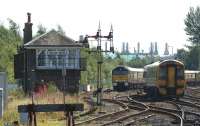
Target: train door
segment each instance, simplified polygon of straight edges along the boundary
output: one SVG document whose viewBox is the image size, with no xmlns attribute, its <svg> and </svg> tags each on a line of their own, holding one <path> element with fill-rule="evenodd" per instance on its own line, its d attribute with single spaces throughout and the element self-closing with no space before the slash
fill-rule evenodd
<svg viewBox="0 0 200 126">
<path fill-rule="evenodd" d="M 175 85 L 175 67 L 171 66 L 169 66 L 168 69 L 168 87 L 174 87 Z"/>
<path fill-rule="evenodd" d="M 167 67 L 167 76 L 168 74 L 167 82 L 168 86 L 167 89 L 167 93 L 170 95 L 175 95 L 176 93 L 175 84 L 176 86 L 176 71 L 175 67 L 170 65 L 170 66 Z"/>
</svg>

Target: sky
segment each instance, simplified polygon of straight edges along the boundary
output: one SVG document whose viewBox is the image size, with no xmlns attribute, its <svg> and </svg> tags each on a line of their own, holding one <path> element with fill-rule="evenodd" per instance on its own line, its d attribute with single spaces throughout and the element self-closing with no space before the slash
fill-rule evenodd
<svg viewBox="0 0 200 126">
<path fill-rule="evenodd" d="M 129 49 L 132 53 L 134 47 L 136 47 L 138 42 L 140 42 L 140 46 L 145 52 L 149 52 L 150 42 L 157 42 L 158 46 L 159 54 L 163 54 L 166 41 L 169 45 L 170 54 L 172 51 L 172 47 L 175 53 L 177 48 L 179 49 L 190 43 L 187 40 L 188 36 L 186 36 L 184 29 L 185 28 L 184 21 L 188 12 L 190 7 L 200 6 L 200 0 L 5 0 L 1 1 L 0 14 L 0 23 L 5 24 L 8 17 L 10 18 L 20 25 L 20 29 L 22 30 L 27 19 L 26 13 L 30 12 L 32 15 L 33 30 L 35 35 L 37 30 L 37 26 L 40 24 L 44 25 L 49 30 L 50 30 L 60 24 L 65 31 L 66 35 L 75 40 L 79 40 L 79 35 L 95 35 L 97 31 L 99 22 L 101 23 L 102 35 L 107 35 L 109 32 L 111 23 L 113 25 L 114 35 L 114 46 L 116 50 L 121 51 L 122 46 L 122 42 L 129 42 Z M 95 46 L 95 42 L 91 42 L 91 47 L 93 43 Z"/>
</svg>

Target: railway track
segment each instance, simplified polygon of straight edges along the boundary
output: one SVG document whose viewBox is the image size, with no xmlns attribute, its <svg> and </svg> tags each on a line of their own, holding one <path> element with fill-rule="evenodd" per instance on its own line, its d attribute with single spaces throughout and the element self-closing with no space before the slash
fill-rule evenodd
<svg viewBox="0 0 200 126">
<path fill-rule="evenodd" d="M 84 99 L 83 97 L 84 101 L 88 103 L 89 107 L 90 108 L 86 111 L 75 116 L 74 119 L 77 119 L 81 117 L 86 116 L 95 112 L 97 109 L 98 108 L 94 106 L 94 102 L 91 97 L 84 97 Z M 89 95 L 91 95 L 90 93 Z M 88 117 L 84 117 L 86 118 Z"/>
<path fill-rule="evenodd" d="M 194 97 L 200 97 L 200 87 L 196 88 L 187 88 L 186 90 L 186 94 Z"/>
<path fill-rule="evenodd" d="M 200 105 L 195 104 L 192 102 L 180 100 L 176 100 L 178 101 L 173 101 L 177 104 L 182 105 L 190 107 L 194 107 L 200 109 Z"/>
<path fill-rule="evenodd" d="M 147 119 L 152 117 L 156 115 L 146 115 L 143 117 L 139 118 L 135 118 L 135 119 L 128 122 L 123 125 L 126 126 L 131 126 L 136 124 L 137 122 L 147 120 Z"/>
<path fill-rule="evenodd" d="M 133 99 L 131 100 L 135 102 L 133 103 L 139 104 L 140 104 L 140 105 L 139 107 L 135 107 L 134 105 L 135 108 L 142 109 L 148 108 L 148 112 L 150 112 L 154 114 L 157 113 L 158 114 L 162 114 L 167 115 L 171 117 L 176 120 L 180 120 L 178 121 L 176 121 L 180 123 L 180 126 L 183 126 L 183 120 L 182 116 L 181 116 L 175 112 L 174 111 L 170 111 L 163 109 L 162 109 L 159 107 L 149 105 L 145 105 L 143 102 L 141 105 L 140 102 L 133 100 Z M 179 110 L 180 108 L 179 112 L 180 114 L 181 110 L 181 107 L 174 104 L 172 105 L 175 105 Z"/>
<path fill-rule="evenodd" d="M 135 105 L 133 106 L 134 105 L 129 105 L 127 106 L 131 109 L 136 107 L 134 106 L 139 106 L 141 107 L 142 105 L 142 111 L 130 113 L 126 114 L 128 115 L 122 116 L 120 115 L 119 117 L 113 120 L 103 124 L 100 126 L 116 125 L 127 125 L 127 126 L 132 124 L 136 122 L 136 120 L 143 120 L 153 116 L 154 115 L 147 115 L 146 117 L 146 115 L 149 111 L 149 107 L 144 104 L 140 102 L 138 102 L 134 100 L 129 97 L 127 97 L 130 103 Z"/>
<path fill-rule="evenodd" d="M 130 108 L 127 108 L 127 111 L 117 112 L 111 113 L 97 117 L 93 119 L 82 122 L 75 125 L 82 125 L 87 123 L 88 125 L 90 124 L 94 125 L 93 124 L 102 126 L 119 125 L 123 125 L 127 126 L 132 125 L 138 121 L 145 120 L 154 116 L 156 115 L 154 114 L 161 114 L 169 116 L 173 119 L 178 120 L 179 121 L 174 121 L 180 123 L 180 126 L 183 126 L 183 120 L 181 116 L 177 114 L 172 111 L 170 112 L 166 110 L 163 110 L 159 108 L 154 107 L 154 108 L 148 106 L 143 103 L 136 101 L 132 99 L 129 99 L 130 103 L 129 105 L 126 105 Z M 131 112 L 131 109 L 135 109 L 140 110 L 137 112 Z M 110 102 L 113 101 L 109 99 L 108 101 Z M 178 111 L 177 109 L 176 112 Z M 117 102 L 119 102 L 118 100 Z"/>
<path fill-rule="evenodd" d="M 200 106 L 200 98 L 198 97 L 193 96 L 189 95 L 183 95 L 185 96 L 180 99 L 188 100 L 194 103 L 195 104 L 199 104 Z"/>
<path fill-rule="evenodd" d="M 174 113 L 180 114 L 183 113 L 179 110 L 169 108 L 165 108 L 154 106 L 149 105 L 150 108 L 155 108 L 166 111 Z M 197 116 L 199 118 L 200 118 L 200 114 L 198 113 L 188 111 L 184 111 L 185 114 L 189 114 Z"/>
<path fill-rule="evenodd" d="M 127 95 L 123 95 L 121 96 L 116 96 L 112 98 L 114 99 L 103 99 L 104 102 L 108 102 L 120 105 L 123 109 L 119 111 L 106 114 L 105 114 L 101 116 L 91 118 L 81 122 L 76 123 L 75 125 L 82 125 L 86 124 L 88 125 L 92 124 L 105 126 L 108 125 L 112 125 L 112 124 L 121 122 L 121 121 L 129 119 L 131 117 L 135 117 L 147 113 L 147 112 L 149 108 L 148 106 L 145 106 L 145 104 L 137 102 L 133 100 L 128 99 L 128 97 Z M 133 109 L 129 108 L 131 106 L 127 103 L 130 102 L 131 100 L 132 105 L 134 102 L 135 106 L 142 106 L 147 108 L 142 111 L 139 111 L 139 112 Z M 142 116 L 142 118 L 138 118 L 134 120 L 142 120 L 143 120 L 152 116 L 153 115 L 149 115 L 147 116 Z M 127 124 L 128 125 L 134 122 L 133 121 L 133 120 L 129 120 L 131 121 L 125 121 Z"/>
<path fill-rule="evenodd" d="M 164 108 L 147 104 L 142 102 L 137 101 L 131 98 L 126 95 L 120 95 L 116 96 L 111 99 L 103 99 L 104 102 L 115 104 L 121 106 L 121 109 L 117 111 L 109 113 L 94 117 L 91 116 L 89 119 L 82 121 L 77 122 L 75 125 L 95 125 L 102 126 L 121 125 L 128 126 L 133 125 L 141 121 L 145 122 L 146 120 L 149 124 L 153 123 L 148 121 L 151 117 L 153 121 L 157 119 L 162 120 L 167 122 L 163 124 L 160 125 L 164 125 L 166 124 L 170 125 L 174 123 L 177 123 L 174 125 L 178 125 L 182 126 L 188 122 L 189 121 L 185 119 L 186 115 L 192 115 L 198 117 L 196 118 L 200 118 L 200 114 L 195 112 L 188 111 L 183 108 L 183 106 L 198 107 L 196 108 L 200 109 L 200 106 L 196 105 L 193 105 L 192 103 L 179 100 L 180 101 L 174 101 L 174 100 L 167 102 L 169 103 L 176 107 L 177 108 L 171 109 L 173 108 Z"/>
<path fill-rule="evenodd" d="M 118 117 L 117 119 L 113 120 L 102 125 L 101 126 L 116 125 L 120 125 L 118 124 L 125 125 L 129 125 L 134 123 L 139 120 L 144 119 L 142 120 L 149 118 L 153 116 L 154 115 L 148 114 L 147 116 L 148 110 L 143 110 L 145 111 L 141 111 L 137 113 L 133 112 L 135 113 L 131 113 L 127 115 Z"/>
<path fill-rule="evenodd" d="M 178 104 L 174 103 L 176 102 L 168 101 L 168 103 L 172 104 L 176 107 L 179 112 L 179 114 L 184 121 L 185 118 L 185 112 L 182 106 Z"/>
<path fill-rule="evenodd" d="M 87 120 L 80 122 L 79 122 L 74 125 L 83 125 L 88 124 L 86 125 L 99 123 L 96 121 L 100 121 L 100 123 L 107 118 L 109 118 L 118 115 L 123 115 L 125 113 L 127 114 L 129 110 L 128 106 L 124 103 L 117 100 L 111 99 L 102 99 L 103 101 L 108 102 L 109 102 L 120 105 L 123 109 L 116 112 L 108 113 L 109 114 L 104 114 L 100 116 L 96 117 L 93 117 Z"/>
</svg>

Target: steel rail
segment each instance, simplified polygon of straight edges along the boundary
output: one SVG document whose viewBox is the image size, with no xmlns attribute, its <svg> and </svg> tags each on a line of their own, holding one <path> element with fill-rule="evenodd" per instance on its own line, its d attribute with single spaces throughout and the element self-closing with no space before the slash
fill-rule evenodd
<svg viewBox="0 0 200 126">
<path fill-rule="evenodd" d="M 140 119 L 132 120 L 134 121 L 130 121 L 127 123 L 123 125 L 125 126 L 130 126 L 138 121 L 141 121 L 149 118 L 153 116 L 156 116 L 154 115 L 148 115 Z"/>
<path fill-rule="evenodd" d="M 142 106 L 142 108 L 143 110 L 137 113 L 135 113 L 123 116 L 109 122 L 102 125 L 100 126 L 104 126 L 112 124 L 118 122 L 125 120 L 129 118 L 143 114 L 148 112 L 150 108 L 146 105 L 143 103 L 137 101 L 133 99 L 128 96 L 123 96 L 121 97 L 121 96 L 117 98 L 127 97 L 129 102 L 131 102 L 133 104 L 137 105 Z M 128 105 L 128 107 L 131 107 L 131 105 Z"/>
<path fill-rule="evenodd" d="M 183 126 L 183 120 L 181 116 L 177 114 L 174 114 L 174 113 L 163 110 L 153 108 L 155 109 L 152 109 L 151 107 L 150 111 L 158 113 L 166 114 L 170 116 L 174 117 L 180 120 L 180 126 Z"/>
<path fill-rule="evenodd" d="M 190 107 L 195 107 L 199 109 L 200 109 L 200 105 L 197 105 L 191 102 L 186 101 L 188 102 L 180 100 L 179 100 L 177 101 L 173 101 L 177 104 L 178 104 Z"/>
<path fill-rule="evenodd" d="M 172 109 L 159 107 L 152 106 L 148 106 L 151 108 L 155 108 L 166 111 L 174 113 L 176 113 L 180 114 L 182 112 L 179 110 Z M 191 112 L 189 111 L 185 111 L 185 114 L 189 114 L 197 116 L 200 118 L 200 114 L 198 113 Z"/>
<path fill-rule="evenodd" d="M 167 102 L 172 104 L 177 107 L 177 109 L 181 112 L 180 115 L 184 121 L 185 119 L 185 112 L 182 106 L 175 103 L 176 102 L 171 101 L 167 101 Z"/>
<path fill-rule="evenodd" d="M 127 106 L 123 103 L 119 101 L 111 99 L 101 99 L 104 101 L 111 102 L 116 104 L 120 104 L 118 105 L 122 106 L 123 109 L 116 112 L 114 112 L 106 114 L 96 117 L 89 119 L 88 120 L 76 123 L 75 124 L 75 125 L 79 125 L 87 123 L 100 119 L 105 118 L 110 116 L 119 114 L 125 112 L 129 110 L 128 106 Z"/>
<path fill-rule="evenodd" d="M 119 122 L 127 119 L 135 116 L 141 115 L 148 112 L 150 110 L 142 110 L 144 111 L 140 111 L 140 112 L 127 115 L 123 116 L 109 122 L 102 125 L 100 126 L 105 126 Z"/>
<path fill-rule="evenodd" d="M 179 119 L 180 121 L 180 126 L 183 126 L 183 121 L 182 117 L 176 114 L 163 110 L 161 110 L 157 108 L 151 108 L 150 106 L 146 105 L 143 103 L 137 101 L 129 97 L 129 99 L 131 102 L 132 103 L 133 103 L 141 106 L 139 107 L 142 108 L 142 107 L 147 109 L 147 107 L 149 111 L 158 113 L 167 114 L 167 115 L 175 117 Z"/>
<path fill-rule="evenodd" d="M 186 99 L 194 100 L 200 102 L 200 98 L 198 97 L 193 96 L 189 95 L 183 95 L 185 96 L 181 98 Z"/>
</svg>

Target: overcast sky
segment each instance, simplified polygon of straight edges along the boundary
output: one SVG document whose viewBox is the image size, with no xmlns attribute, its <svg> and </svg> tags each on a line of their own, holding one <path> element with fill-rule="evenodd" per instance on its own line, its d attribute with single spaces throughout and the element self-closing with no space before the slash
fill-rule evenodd
<svg viewBox="0 0 200 126">
<path fill-rule="evenodd" d="M 145 52 L 149 52 L 150 42 L 158 42 L 159 53 L 163 54 L 165 42 L 169 42 L 167 43 L 174 48 L 174 53 L 177 48 L 182 48 L 186 44 L 190 44 L 187 41 L 187 37 L 184 31 L 184 20 L 189 10 L 189 7 L 193 7 L 200 6 L 200 0 L 5 0 L 0 2 L 1 3 L 0 12 L 0 21 L 5 24 L 7 18 L 10 18 L 20 25 L 22 31 L 24 26 L 24 22 L 27 21 L 26 13 L 31 11 L 32 15 L 33 28 L 34 32 L 36 32 L 38 24 L 42 24 L 50 30 L 51 28 L 55 28 L 58 24 L 62 26 L 66 33 L 66 35 L 78 41 L 79 35 L 85 35 L 87 34 L 92 35 L 96 33 L 98 27 L 99 19 L 101 23 L 102 33 L 103 34 L 107 35 L 109 31 L 111 22 L 113 24 L 114 34 L 114 45 L 117 50 L 121 51 L 122 42 L 128 42 L 130 46 L 129 48 L 133 53 L 133 47 L 136 47 L 138 41 L 141 43 L 141 49 L 145 49 Z"/>
</svg>

